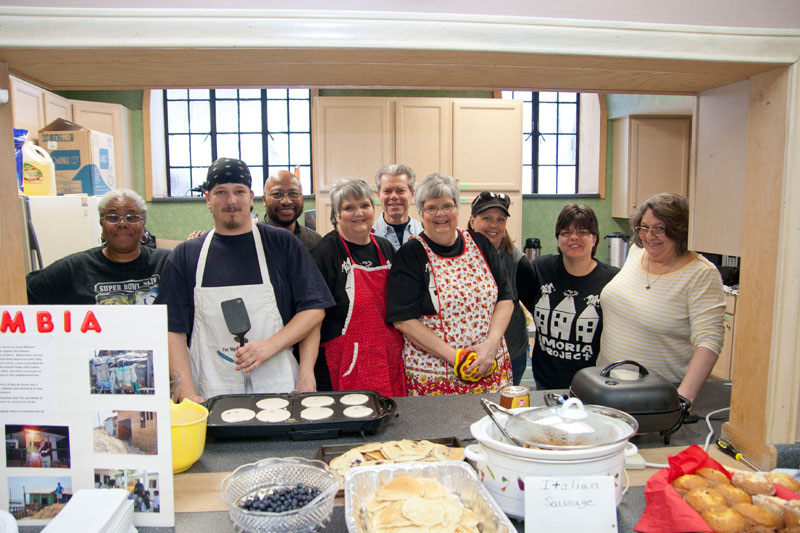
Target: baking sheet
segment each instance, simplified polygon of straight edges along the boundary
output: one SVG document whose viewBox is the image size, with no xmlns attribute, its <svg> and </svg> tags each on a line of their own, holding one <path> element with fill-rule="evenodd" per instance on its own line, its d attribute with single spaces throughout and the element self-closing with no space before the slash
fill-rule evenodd
<svg viewBox="0 0 800 533">
<path fill-rule="evenodd" d="M 356 510 L 362 509 L 362 504 L 377 491 L 379 487 L 397 476 L 407 475 L 437 479 L 449 492 L 458 495 L 462 504 L 476 513 L 482 524 L 482 533 L 516 533 L 516 529 L 502 510 L 478 478 L 474 470 L 464 462 L 421 463 L 417 462 L 353 468 L 345 474 L 345 518 L 349 533 L 366 533 L 367 529 L 360 511 L 356 518 Z"/>
</svg>

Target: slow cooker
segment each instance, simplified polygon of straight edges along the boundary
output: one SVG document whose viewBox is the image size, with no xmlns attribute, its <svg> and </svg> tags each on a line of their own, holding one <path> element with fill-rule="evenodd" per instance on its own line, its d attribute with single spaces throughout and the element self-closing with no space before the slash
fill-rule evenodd
<svg viewBox="0 0 800 533">
<path fill-rule="evenodd" d="M 628 444 L 628 438 L 636 433 L 637 425 L 635 419 L 620 411 L 620 416 L 608 421 L 608 431 L 602 431 L 605 441 L 595 440 L 596 444 L 578 447 L 570 446 L 560 449 L 550 443 L 550 448 L 536 448 L 517 446 L 506 440 L 490 417 L 486 416 L 471 425 L 470 431 L 479 444 L 469 445 L 465 450 L 466 457 L 474 463 L 481 480 L 506 514 L 517 519 L 524 519 L 524 478 L 531 476 L 574 476 L 607 475 L 614 479 L 616 505 L 621 502 L 624 479 L 624 467 L 626 455 L 636 454 L 636 447 Z M 559 407 L 541 407 L 511 410 L 516 415 L 534 413 L 547 424 L 554 426 L 561 424 L 557 419 L 554 425 L 552 421 L 557 415 Z M 585 406 L 589 411 L 594 406 Z M 598 415 L 601 422 L 604 415 Z M 622 439 L 619 435 L 628 435 Z"/>
</svg>

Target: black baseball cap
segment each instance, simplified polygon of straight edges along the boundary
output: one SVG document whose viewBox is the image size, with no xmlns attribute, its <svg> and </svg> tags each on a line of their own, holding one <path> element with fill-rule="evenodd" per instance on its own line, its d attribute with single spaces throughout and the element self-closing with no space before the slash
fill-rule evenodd
<svg viewBox="0 0 800 533">
<path fill-rule="evenodd" d="M 509 196 L 504 193 L 497 193 L 486 191 L 484 191 L 477 196 L 472 202 L 471 215 L 476 215 L 487 210 L 494 207 L 499 208 L 508 216 L 510 216 L 509 210 L 510 200 Z"/>
<path fill-rule="evenodd" d="M 227 183 L 240 183 L 245 185 L 250 189 L 252 184 L 252 178 L 248 166 L 244 161 L 237 159 L 223 157 L 218 159 L 209 167 L 205 184 L 205 190 L 209 192 L 217 185 Z"/>
</svg>

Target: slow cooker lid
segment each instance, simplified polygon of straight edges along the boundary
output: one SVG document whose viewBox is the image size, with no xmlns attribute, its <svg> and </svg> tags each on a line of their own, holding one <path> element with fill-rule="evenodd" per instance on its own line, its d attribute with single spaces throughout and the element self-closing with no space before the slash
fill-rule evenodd
<svg viewBox="0 0 800 533">
<path fill-rule="evenodd" d="M 553 449 L 570 449 L 592 447 L 616 443 L 628 439 L 634 435 L 638 428 L 638 423 L 632 416 L 616 409 L 601 406 L 585 405 L 577 398 L 570 398 L 560 406 L 545 407 L 529 410 L 515 415 L 507 421 L 506 428 L 512 436 L 531 446 Z"/>
</svg>

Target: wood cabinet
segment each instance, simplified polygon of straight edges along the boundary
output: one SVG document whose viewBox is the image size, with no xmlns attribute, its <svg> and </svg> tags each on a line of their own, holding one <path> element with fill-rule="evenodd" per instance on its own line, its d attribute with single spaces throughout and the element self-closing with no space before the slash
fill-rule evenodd
<svg viewBox="0 0 800 533">
<path fill-rule="evenodd" d="M 453 99 L 453 174 L 459 178 L 462 185 L 466 190 L 483 191 L 488 190 L 493 191 L 520 192 L 522 175 L 522 144 L 521 140 L 522 124 L 521 102 L 512 100 L 476 99 Z"/>
<path fill-rule="evenodd" d="M 348 176 L 361 177 L 373 185 L 375 173 L 381 166 L 396 162 L 408 165 L 416 172 L 418 182 L 430 173 L 441 172 L 458 177 L 462 196 L 460 211 L 461 227 L 465 228 L 469 215 L 469 204 L 478 192 L 486 190 L 507 192 L 512 198 L 511 215 L 507 229 L 518 244 L 521 238 L 522 208 L 521 182 L 522 176 L 522 102 L 488 99 L 411 98 L 373 98 L 321 97 L 314 101 L 314 183 L 317 208 L 317 231 L 323 234 L 331 230 L 329 188 L 336 179 Z M 416 209 L 412 206 L 411 216 L 419 219 Z"/>
<path fill-rule="evenodd" d="M 118 187 L 134 188 L 133 153 L 130 110 L 119 104 L 72 100 L 65 98 L 25 81 L 11 76 L 10 81 L 12 104 L 12 119 L 15 128 L 23 128 L 29 130 L 28 138 L 38 143 L 39 130 L 57 118 L 63 118 L 91 129 L 112 135 L 114 138 L 116 178 Z"/>
<path fill-rule="evenodd" d="M 726 307 L 724 317 L 724 342 L 722 350 L 711 373 L 712 376 L 726 381 L 732 379 L 732 371 L 734 348 L 735 313 L 737 297 L 732 295 L 725 295 Z"/>
<path fill-rule="evenodd" d="M 742 240 L 745 176 L 747 164 L 746 154 L 749 100 L 749 82 L 745 81 L 698 93 L 697 114 L 696 173 L 690 197 L 693 212 L 690 218 L 689 249 L 731 256 L 742 256 Z"/>
<path fill-rule="evenodd" d="M 394 157 L 394 130 L 391 99 L 383 98 L 363 98 L 326 97 L 314 99 L 314 128 L 312 128 L 314 157 L 314 193 L 318 195 L 327 191 L 332 183 L 343 177 L 360 177 L 371 183 L 375 172 L 382 166 L 392 162 Z"/>
<path fill-rule="evenodd" d="M 664 192 L 673 192 L 687 196 L 688 186 L 691 132 L 691 117 L 643 117 L 629 116 L 613 120 L 612 217 L 628 218 L 642 201 L 654 194 Z"/>
<path fill-rule="evenodd" d="M 73 101 L 45 90 L 42 96 L 45 125 L 49 124 L 55 120 L 61 118 L 73 122 Z"/>
<path fill-rule="evenodd" d="M 132 143 L 130 110 L 119 104 L 72 100 L 72 106 L 74 122 L 90 129 L 111 135 L 114 139 L 115 166 L 116 172 L 116 188 L 134 188 L 133 161 L 131 155 L 133 150 Z"/>
<path fill-rule="evenodd" d="M 44 109 L 42 99 L 44 89 L 14 77 L 10 76 L 10 86 L 13 128 L 28 130 L 28 139 L 38 143 L 38 134 L 40 129 L 46 125 L 44 115 Z"/>
</svg>

